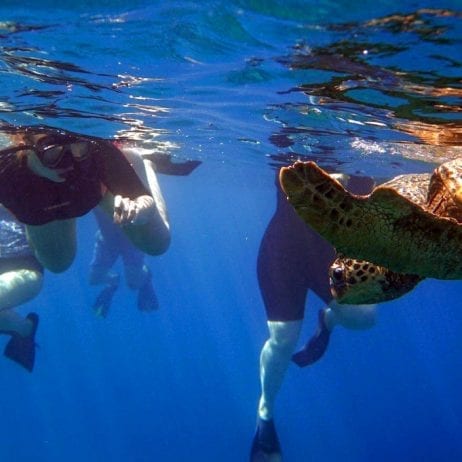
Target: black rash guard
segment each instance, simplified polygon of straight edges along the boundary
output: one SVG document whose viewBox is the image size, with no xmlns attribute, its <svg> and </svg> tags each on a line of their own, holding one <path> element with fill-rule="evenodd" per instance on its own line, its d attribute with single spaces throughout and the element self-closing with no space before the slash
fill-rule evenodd
<svg viewBox="0 0 462 462">
<path fill-rule="evenodd" d="M 4 158 L 0 157 L 0 202 L 14 214 L 17 219 L 23 223 L 31 225 L 42 225 L 52 221 L 74 218 L 84 215 L 98 205 L 107 189 L 114 195 L 119 195 L 133 199 L 142 195 L 151 195 L 145 187 L 121 151 L 108 141 L 91 141 L 89 153 L 82 159 L 72 159 L 72 169 L 66 176 L 64 182 L 58 183 L 36 175 L 28 168 L 25 158 L 9 155 Z"/>
</svg>

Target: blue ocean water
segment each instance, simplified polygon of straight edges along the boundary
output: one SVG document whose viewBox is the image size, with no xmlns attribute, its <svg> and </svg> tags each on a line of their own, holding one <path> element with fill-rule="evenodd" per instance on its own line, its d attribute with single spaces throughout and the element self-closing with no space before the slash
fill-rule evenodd
<svg viewBox="0 0 462 462">
<path fill-rule="evenodd" d="M 118 462 L 248 461 L 259 393 L 258 369 L 259 353 L 268 331 L 256 275 L 258 245 L 275 208 L 274 169 L 298 158 L 314 159 L 328 169 L 375 177 L 378 181 L 402 173 L 432 170 L 440 161 L 457 157 L 461 149 L 462 13 L 459 0 L 415 1 L 272 0 L 190 1 L 3 1 L 0 6 L 0 120 L 10 124 L 44 124 L 108 138 L 123 136 L 141 141 L 178 161 L 197 160 L 201 165 L 188 176 L 159 175 L 172 223 L 172 246 L 163 256 L 148 259 L 161 309 L 152 313 L 138 312 L 133 292 L 122 285 L 106 320 L 97 318 L 90 309 L 98 290 L 88 285 L 88 273 L 96 227 L 91 214 L 79 221 L 79 252 L 73 267 L 63 275 L 46 274 L 44 291 L 20 312 L 37 311 L 41 316 L 36 367 L 31 375 L 4 357 L 0 362 L 2 382 L 0 437 L 0 460 L 7 462 L 109 461 Z M 378 325 L 368 331 L 335 330 L 327 356 L 307 369 L 290 368 L 277 403 L 278 428 L 286 462 L 462 461 L 462 431 L 460 282 L 427 280 L 404 298 L 382 305 Z M 302 339 L 312 334 L 321 301 L 310 295 Z"/>
</svg>

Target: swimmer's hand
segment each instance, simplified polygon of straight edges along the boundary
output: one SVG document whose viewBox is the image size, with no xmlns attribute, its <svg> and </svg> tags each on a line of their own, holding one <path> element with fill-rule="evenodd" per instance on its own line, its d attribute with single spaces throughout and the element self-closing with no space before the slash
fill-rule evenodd
<svg viewBox="0 0 462 462">
<path fill-rule="evenodd" d="M 140 196 L 133 200 L 117 194 L 114 198 L 114 212 L 113 217 L 114 223 L 121 225 L 132 224 L 141 225 L 148 222 L 154 206 L 154 201 L 152 197 L 147 195 Z"/>
</svg>

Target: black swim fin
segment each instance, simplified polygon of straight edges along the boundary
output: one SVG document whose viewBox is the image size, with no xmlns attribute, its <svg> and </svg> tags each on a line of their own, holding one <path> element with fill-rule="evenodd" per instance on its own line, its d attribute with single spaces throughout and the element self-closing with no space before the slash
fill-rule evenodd
<svg viewBox="0 0 462 462">
<path fill-rule="evenodd" d="M 4 352 L 5 356 L 21 365 L 30 372 L 33 370 L 35 361 L 35 352 L 36 348 L 35 337 L 39 321 L 39 316 L 35 313 L 31 312 L 25 317 L 32 322 L 32 328 L 30 333 L 27 337 L 23 337 L 17 333 L 12 333 L 11 338 L 6 345 Z"/>
<path fill-rule="evenodd" d="M 273 420 L 265 420 L 258 417 L 255 435 L 252 444 L 250 456 L 250 462 L 282 462 L 282 457 L 279 440 L 276 432 L 275 425 Z"/>
<path fill-rule="evenodd" d="M 116 284 L 112 282 L 107 284 L 101 291 L 97 297 L 93 305 L 93 309 L 96 315 L 103 317 L 106 317 L 110 308 L 114 294 L 118 287 L 118 279 Z"/>
<path fill-rule="evenodd" d="M 320 310 L 318 316 L 318 327 L 315 333 L 301 350 L 296 353 L 292 356 L 292 361 L 300 367 L 304 367 L 312 364 L 319 360 L 324 354 L 327 349 L 329 342 L 331 332 L 328 329 L 325 322 L 325 310 Z"/>
<path fill-rule="evenodd" d="M 152 281 L 151 272 L 149 271 L 146 277 L 145 281 L 138 291 L 137 304 L 139 311 L 151 311 L 159 309 L 159 304 L 158 299 L 153 286 Z"/>
</svg>

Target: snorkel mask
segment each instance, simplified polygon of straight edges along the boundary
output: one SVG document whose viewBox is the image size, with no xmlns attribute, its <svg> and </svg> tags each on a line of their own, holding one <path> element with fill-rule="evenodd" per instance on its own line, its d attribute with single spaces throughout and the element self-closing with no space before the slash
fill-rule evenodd
<svg viewBox="0 0 462 462">
<path fill-rule="evenodd" d="M 61 182 L 73 172 L 83 162 L 90 157 L 101 141 L 95 138 L 84 136 L 74 133 L 44 126 L 34 126 L 30 127 L 8 127 L 4 131 L 11 139 L 14 145 L 0 150 L 0 167 L 3 169 L 10 165 L 15 168 L 19 159 L 21 165 L 25 164 L 37 175 L 55 181 Z M 92 164 L 86 163 L 86 168 L 92 168 Z"/>
<path fill-rule="evenodd" d="M 65 169 L 71 167 L 74 162 L 74 157 L 72 145 L 78 143 L 86 143 L 87 141 L 78 137 L 61 133 L 47 135 L 37 141 L 34 146 L 34 150 L 38 157 L 45 167 L 52 169 Z M 79 158 L 78 160 L 83 160 Z"/>
</svg>

